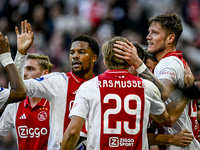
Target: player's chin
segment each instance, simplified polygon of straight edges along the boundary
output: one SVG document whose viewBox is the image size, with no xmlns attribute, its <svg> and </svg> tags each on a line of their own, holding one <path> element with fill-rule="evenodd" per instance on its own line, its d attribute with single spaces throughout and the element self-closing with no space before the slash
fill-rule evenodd
<svg viewBox="0 0 200 150">
<path fill-rule="evenodd" d="M 148 53 L 152 54 L 156 53 L 155 52 L 153 48 L 149 48 L 148 46 Z"/>
<path fill-rule="evenodd" d="M 80 72 L 81 71 L 81 67 L 74 67 L 71 69 L 75 72 Z"/>
<path fill-rule="evenodd" d="M 72 68 L 73 73 L 76 74 L 81 74 L 83 72 L 82 68 Z"/>
</svg>

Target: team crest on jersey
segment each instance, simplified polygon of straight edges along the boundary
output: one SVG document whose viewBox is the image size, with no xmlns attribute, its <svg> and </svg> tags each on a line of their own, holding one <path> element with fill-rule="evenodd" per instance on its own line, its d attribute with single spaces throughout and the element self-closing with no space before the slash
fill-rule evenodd
<svg viewBox="0 0 200 150">
<path fill-rule="evenodd" d="M 47 119 L 47 113 L 45 111 L 41 111 L 38 115 L 38 119 L 39 121 L 43 121 Z"/>
<path fill-rule="evenodd" d="M 1 93 L 4 89 L 5 88 L 0 87 L 0 91 Z"/>
<path fill-rule="evenodd" d="M 36 78 L 35 80 L 40 81 L 44 80 L 44 77 L 38 77 L 40 78 Z"/>
</svg>

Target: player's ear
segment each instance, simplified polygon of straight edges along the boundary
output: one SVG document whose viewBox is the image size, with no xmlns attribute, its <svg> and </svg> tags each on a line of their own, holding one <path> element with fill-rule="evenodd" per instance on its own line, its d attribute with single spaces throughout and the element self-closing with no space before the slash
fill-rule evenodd
<svg viewBox="0 0 200 150">
<path fill-rule="evenodd" d="M 174 42 L 175 38 L 175 34 L 170 34 L 167 38 L 167 43 L 169 44 Z"/>
<path fill-rule="evenodd" d="M 98 55 L 94 54 L 92 60 L 93 63 L 96 62 L 97 58 L 97 56 Z"/>
<path fill-rule="evenodd" d="M 43 70 L 43 71 L 42 75 L 49 74 L 49 71 L 47 70 Z"/>
</svg>

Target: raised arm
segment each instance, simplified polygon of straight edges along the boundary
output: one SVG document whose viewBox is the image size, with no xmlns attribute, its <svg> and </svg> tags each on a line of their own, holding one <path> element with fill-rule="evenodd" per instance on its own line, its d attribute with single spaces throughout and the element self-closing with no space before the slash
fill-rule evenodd
<svg viewBox="0 0 200 150">
<path fill-rule="evenodd" d="M 10 51 L 9 42 L 7 37 L 5 37 L 5 41 L 1 32 L 0 34 L 0 61 L 3 66 L 4 66 L 9 79 L 11 90 L 10 88 L 10 93 L 8 98 L 6 102 L 7 103 L 11 103 L 20 101 L 25 99 L 26 97 L 26 90 L 22 80 L 15 66 L 11 57 Z M 1 99 L 4 99 L 3 95 L 2 94 Z M 2 93 L 2 90 L 1 91 Z"/>
<path fill-rule="evenodd" d="M 17 48 L 18 50 L 14 61 L 15 65 L 17 68 L 22 78 L 24 78 L 24 65 L 25 63 L 28 50 L 32 44 L 34 39 L 34 37 L 30 23 L 27 22 L 27 20 L 21 22 L 21 33 L 20 35 L 19 30 L 17 26 L 15 28 L 16 33 L 17 37 Z"/>
<path fill-rule="evenodd" d="M 31 26 L 26 20 L 21 22 L 21 34 L 19 34 L 19 32 L 18 27 L 15 27 L 15 29 L 17 36 L 17 46 L 18 50 L 21 55 L 26 55 L 28 50 L 32 44 L 33 42 L 34 37 L 33 34 L 31 27 Z M 19 68 L 19 72 L 22 73 L 20 79 L 21 80 L 18 80 L 18 76 L 19 74 L 17 70 L 14 65 L 8 68 L 6 66 L 5 69 L 9 69 L 8 71 L 12 70 L 17 72 L 17 75 L 16 73 L 8 74 L 10 83 L 12 93 L 11 91 L 10 96 L 7 102 L 8 103 L 12 102 L 12 100 L 16 98 L 17 101 L 23 100 L 26 98 L 26 93 L 25 96 L 23 99 L 20 99 L 18 100 L 18 97 L 23 97 L 23 93 L 16 93 L 19 91 L 15 91 L 14 92 L 13 87 L 16 87 L 16 83 L 17 85 L 19 84 L 18 81 L 22 81 L 21 77 L 23 77 L 23 70 L 24 66 L 21 66 L 21 68 Z M 9 44 L 8 42 L 6 43 L 8 46 L 9 48 Z M 24 87 L 25 89 L 24 84 L 20 83 L 23 85 L 23 89 Z M 13 82 L 10 80 L 14 79 L 14 81 Z M 10 52 L 10 47 L 9 50 Z"/>
<path fill-rule="evenodd" d="M 27 20 L 23 21 L 21 23 L 21 33 L 20 35 L 19 30 L 17 26 L 15 28 L 16 33 L 17 37 L 17 48 L 20 54 L 25 55 L 27 55 L 28 50 L 32 44 L 34 39 L 34 37 L 30 23 L 27 22 Z"/>
</svg>

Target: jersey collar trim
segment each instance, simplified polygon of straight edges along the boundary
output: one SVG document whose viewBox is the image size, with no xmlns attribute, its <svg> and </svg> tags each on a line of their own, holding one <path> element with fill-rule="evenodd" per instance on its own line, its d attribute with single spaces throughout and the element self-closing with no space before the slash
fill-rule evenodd
<svg viewBox="0 0 200 150">
<path fill-rule="evenodd" d="M 178 58 L 183 62 L 184 67 L 185 69 L 187 65 L 188 66 L 187 62 L 185 61 L 182 55 L 182 52 L 180 51 L 174 51 L 176 52 L 171 52 L 165 55 L 165 57 L 164 55 L 162 59 L 167 57 L 174 56 Z"/>
<path fill-rule="evenodd" d="M 182 52 L 180 51 L 174 51 L 176 52 L 172 51 L 174 52 L 170 52 L 163 56 L 162 59 L 168 57 L 172 56 L 176 56 L 180 58 L 181 60 L 182 58 Z"/>
<path fill-rule="evenodd" d="M 130 73 L 125 69 L 116 69 L 114 70 L 106 70 L 106 73 Z"/>
<path fill-rule="evenodd" d="M 40 100 L 41 101 L 37 103 L 34 107 L 38 106 L 43 107 L 47 106 L 47 100 L 43 98 Z M 29 98 L 28 97 L 24 100 L 25 102 L 24 103 L 24 107 L 30 107 L 31 106 L 29 102 Z"/>
<path fill-rule="evenodd" d="M 77 76 L 71 71 L 70 74 L 74 80 L 78 83 L 81 83 L 86 81 L 88 81 Z M 93 72 L 93 77 L 92 78 L 96 77 L 95 76 Z"/>
</svg>

